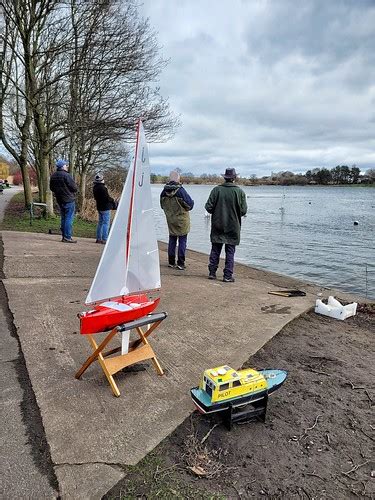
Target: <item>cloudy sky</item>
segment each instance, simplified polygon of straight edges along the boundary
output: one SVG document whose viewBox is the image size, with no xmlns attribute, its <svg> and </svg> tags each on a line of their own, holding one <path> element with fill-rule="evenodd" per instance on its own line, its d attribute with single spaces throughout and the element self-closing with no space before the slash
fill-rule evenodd
<svg viewBox="0 0 375 500">
<path fill-rule="evenodd" d="M 241 175 L 268 175 L 273 171 L 290 170 L 299 173 L 315 167 L 333 167 L 339 164 L 356 164 L 363 170 L 375 166 L 375 0 L 142 0 L 141 14 L 148 18 L 157 35 L 162 55 L 170 61 L 160 80 L 162 94 L 169 99 L 172 109 L 180 115 L 182 124 L 171 142 L 150 145 L 152 171 L 165 173 L 176 167 L 195 174 L 223 172 L 226 166 L 234 166 Z"/>
</svg>

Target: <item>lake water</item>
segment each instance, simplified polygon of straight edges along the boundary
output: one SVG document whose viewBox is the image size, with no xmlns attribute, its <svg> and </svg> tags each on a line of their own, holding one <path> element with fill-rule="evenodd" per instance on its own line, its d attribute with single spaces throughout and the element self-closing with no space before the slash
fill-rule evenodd
<svg viewBox="0 0 375 500">
<path fill-rule="evenodd" d="M 375 189 L 367 188 L 272 186 L 258 186 L 256 187 L 243 187 L 247 197 L 248 213 L 242 222 L 241 243 L 236 250 L 236 261 L 255 267 L 276 272 L 319 284 L 365 295 L 369 298 L 375 298 Z M 188 248 L 206 253 L 210 252 L 210 219 L 205 217 L 204 205 L 213 186 L 199 185 L 184 186 L 196 203 L 191 214 L 191 231 L 188 238 Z M 159 198 L 163 185 L 152 185 L 152 191 L 156 218 L 158 239 L 168 242 L 168 232 L 164 214 L 159 205 Z M 354 221 L 358 221 L 358 225 L 354 226 Z"/>
</svg>

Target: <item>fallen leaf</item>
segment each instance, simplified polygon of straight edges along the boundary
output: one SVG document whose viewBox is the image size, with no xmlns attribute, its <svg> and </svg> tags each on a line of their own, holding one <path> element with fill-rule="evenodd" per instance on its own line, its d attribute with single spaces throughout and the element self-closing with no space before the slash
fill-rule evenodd
<svg viewBox="0 0 375 500">
<path fill-rule="evenodd" d="M 192 472 L 198 476 L 203 476 L 207 475 L 207 473 L 202 467 L 198 466 L 192 466 L 194 467 L 189 467 L 189 468 Z"/>
</svg>

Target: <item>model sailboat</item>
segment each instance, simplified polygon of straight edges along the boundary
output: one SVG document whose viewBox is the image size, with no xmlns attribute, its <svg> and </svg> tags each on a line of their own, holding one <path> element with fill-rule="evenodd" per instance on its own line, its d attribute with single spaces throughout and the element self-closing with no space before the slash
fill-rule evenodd
<svg viewBox="0 0 375 500">
<path fill-rule="evenodd" d="M 110 330 L 116 326 L 142 317 L 153 311 L 157 306 L 160 299 L 150 299 L 145 293 L 160 289 L 160 272 L 159 255 L 154 222 L 151 193 L 149 159 L 148 150 L 142 121 L 138 120 L 137 135 L 135 148 L 134 159 L 129 169 L 125 184 L 107 242 L 103 252 L 85 303 L 94 305 L 92 310 L 80 314 L 81 334 L 91 334 Z"/>
</svg>

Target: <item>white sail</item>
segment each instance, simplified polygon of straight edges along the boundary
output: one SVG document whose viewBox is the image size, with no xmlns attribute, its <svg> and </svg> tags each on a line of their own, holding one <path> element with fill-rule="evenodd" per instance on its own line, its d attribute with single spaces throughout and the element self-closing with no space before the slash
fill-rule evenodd
<svg viewBox="0 0 375 500">
<path fill-rule="evenodd" d="M 160 288 L 160 275 L 159 256 L 154 221 L 151 192 L 149 158 L 143 123 L 139 121 L 138 126 L 134 160 L 130 166 L 125 184 L 107 242 L 102 254 L 96 273 L 87 297 L 85 303 L 88 304 L 138 292 Z"/>
</svg>

